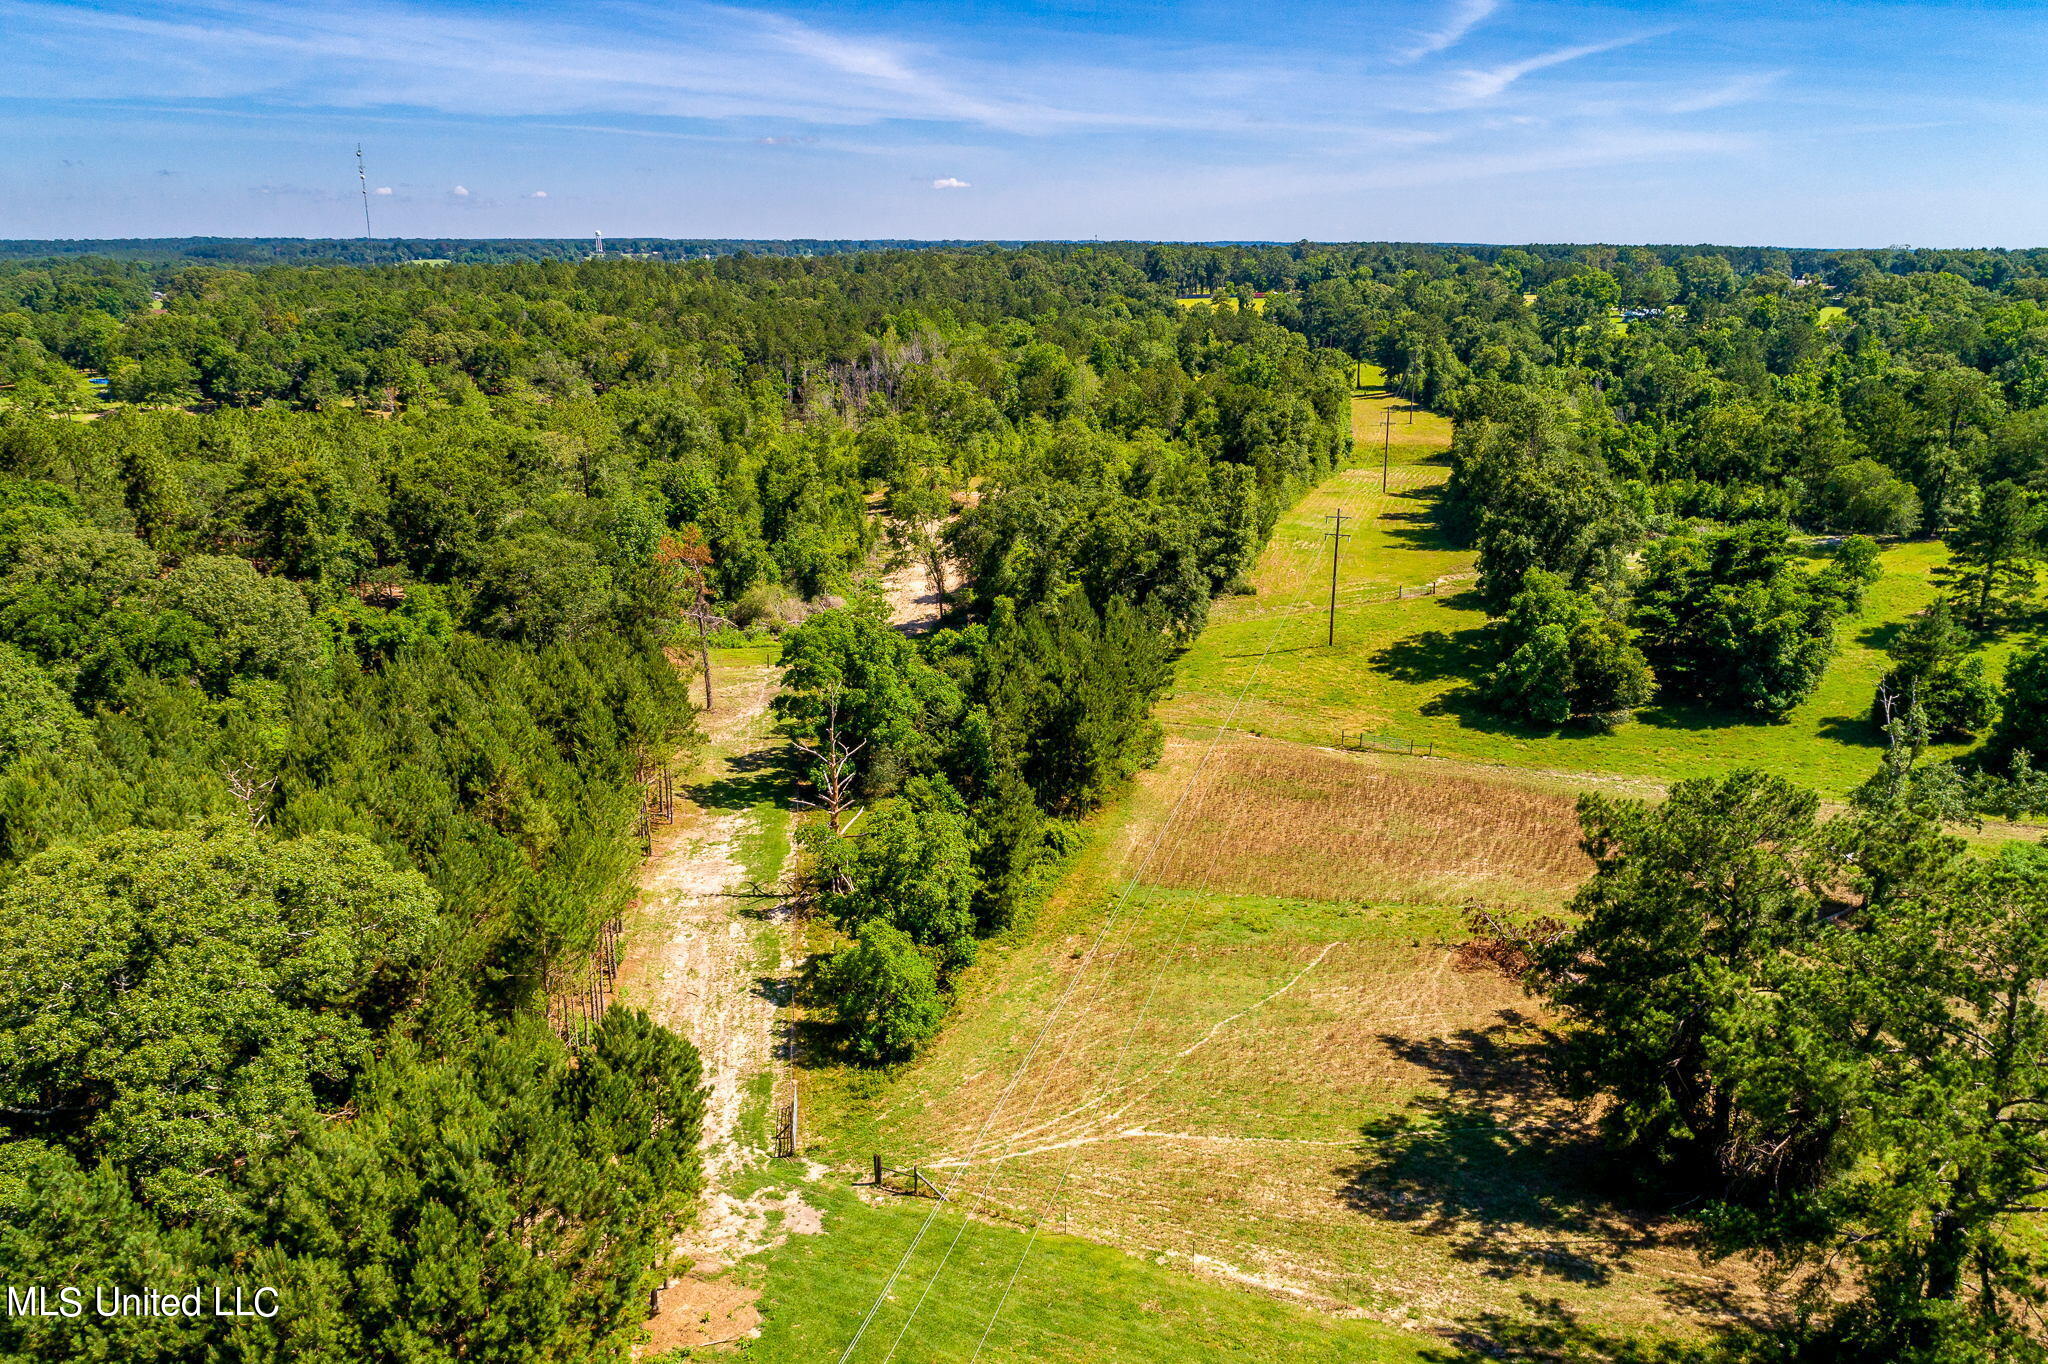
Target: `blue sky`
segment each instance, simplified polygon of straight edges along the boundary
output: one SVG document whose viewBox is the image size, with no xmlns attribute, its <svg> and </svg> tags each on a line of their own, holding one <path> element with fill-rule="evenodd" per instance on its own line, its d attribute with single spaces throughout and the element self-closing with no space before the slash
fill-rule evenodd
<svg viewBox="0 0 2048 1364">
<path fill-rule="evenodd" d="M 815 236 L 1696 241 L 1798 245 L 2048 245 L 2048 3 L 1573 3 L 1562 0 L 1353 0 L 1349 3 L 796 3 L 776 5 L 398 0 L 343 5 L 265 0 L 0 1 L 0 236 L 355 235 L 363 228 L 352 150 L 365 147 L 377 235 Z"/>
</svg>

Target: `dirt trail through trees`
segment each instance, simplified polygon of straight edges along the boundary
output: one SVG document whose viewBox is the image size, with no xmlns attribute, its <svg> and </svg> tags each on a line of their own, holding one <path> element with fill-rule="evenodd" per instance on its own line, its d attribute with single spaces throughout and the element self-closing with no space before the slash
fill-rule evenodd
<svg viewBox="0 0 2048 1364">
<path fill-rule="evenodd" d="M 769 808 L 780 780 L 768 711 L 778 673 L 766 662 L 740 666 L 714 665 L 715 708 L 698 716 L 707 742 L 679 790 L 674 825 L 657 829 L 654 849 L 640 872 L 640 897 L 629 919 L 620 997 L 692 1040 L 703 1059 L 706 1089 L 703 1137 L 707 1194 L 695 1224 L 677 1248 L 694 1268 L 659 1294 L 659 1310 L 648 1323 L 651 1353 L 750 1335 L 758 1324 L 753 1292 L 718 1276 L 734 1263 L 765 1248 L 770 1210 L 784 1233 L 818 1231 L 818 1219 L 794 1192 L 770 1209 L 731 1194 L 733 1179 L 766 1156 L 760 1122 L 746 1122 L 753 1081 L 776 1065 L 777 1007 L 787 994 L 791 965 L 784 952 L 777 890 L 786 833 Z"/>
<path fill-rule="evenodd" d="M 881 579 L 884 594 L 889 603 L 891 623 L 907 634 L 923 634 L 936 627 L 942 613 L 940 599 L 928 567 L 922 560 L 913 558 L 888 571 Z"/>
</svg>

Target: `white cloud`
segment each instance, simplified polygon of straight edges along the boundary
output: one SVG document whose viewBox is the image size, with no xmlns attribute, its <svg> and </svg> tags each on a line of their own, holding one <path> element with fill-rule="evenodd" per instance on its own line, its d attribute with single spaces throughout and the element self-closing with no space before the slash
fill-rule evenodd
<svg viewBox="0 0 2048 1364">
<path fill-rule="evenodd" d="M 1747 102 L 1759 97 L 1785 76 L 1783 70 L 1747 74 L 1733 78 L 1719 85 L 1675 98 L 1663 107 L 1671 114 L 1700 113 Z"/>
<path fill-rule="evenodd" d="M 1493 15 L 1499 8 L 1499 0 L 1454 0 L 1444 21 L 1438 28 L 1421 35 L 1413 47 L 1393 58 L 1397 64 L 1407 64 L 1446 50 L 1460 42 L 1471 30 Z"/>
<path fill-rule="evenodd" d="M 538 200 L 549 198 L 548 192 L 544 190 L 534 190 L 522 197 Z"/>
<path fill-rule="evenodd" d="M 465 185 L 458 184 L 452 187 L 451 194 L 459 198 L 465 198 L 470 196 L 471 192 Z"/>
<path fill-rule="evenodd" d="M 1251 204 L 1276 216 L 1268 221 L 1300 221 L 1305 206 L 1349 202 L 1345 197 L 1367 191 L 1428 190 L 1483 181 L 1540 178 L 1566 172 L 1621 166 L 1650 167 L 1688 165 L 1755 152 L 1755 141 L 1743 135 L 1640 129 L 1618 129 L 1552 138 L 1511 149 L 1479 147 L 1333 165 L 1325 161 L 1316 164 L 1212 166 L 1194 182 L 1175 169 L 1077 186 L 1076 196 L 1086 202 L 1132 206 L 1145 213 L 1162 202 L 1190 212 L 1241 212 Z M 1339 231 L 1331 239 L 1345 239 L 1347 233 Z"/>
<path fill-rule="evenodd" d="M 1658 31 L 1559 49 L 1487 68 L 1469 69 L 1457 74 L 1445 95 L 1445 107 L 1462 108 L 1483 103 L 1498 96 L 1524 77 L 1538 71 L 1641 42 L 1662 32 Z"/>
<path fill-rule="evenodd" d="M 934 179 L 931 183 L 931 189 L 938 190 L 964 189 L 971 187 L 970 182 L 954 177 L 949 176 Z"/>
<path fill-rule="evenodd" d="M 69 50 L 69 64 L 0 64 L 0 96 L 93 100 L 122 97 L 217 101 L 254 97 L 278 107 L 362 109 L 399 106 L 470 116 L 604 115 L 708 119 L 767 118 L 845 125 L 940 122 L 1037 135 L 1089 129 L 1237 130 L 1274 134 L 1298 122 L 1298 64 L 1225 47 L 1176 49 L 1171 63 L 1113 62 L 1099 66 L 1013 54 L 988 56 L 819 27 L 758 10 L 686 0 L 660 10 L 658 29 L 641 23 L 653 10 L 627 4 L 602 24 L 565 9 L 463 13 L 410 0 L 373 0 L 343 8 L 294 5 L 277 0 L 157 0 L 143 13 L 30 0 L 0 0 L 0 20 L 29 26 L 43 51 Z"/>
<path fill-rule="evenodd" d="M 389 186 L 381 186 L 372 191 L 375 196 L 388 197 L 394 194 L 393 188 Z"/>
</svg>

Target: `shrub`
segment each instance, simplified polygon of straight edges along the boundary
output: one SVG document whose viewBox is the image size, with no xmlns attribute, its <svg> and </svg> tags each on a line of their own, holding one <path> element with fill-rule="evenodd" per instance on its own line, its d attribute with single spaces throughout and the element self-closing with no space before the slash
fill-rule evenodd
<svg viewBox="0 0 2048 1364">
<path fill-rule="evenodd" d="M 1588 594 L 1572 591 L 1558 576 L 1534 569 L 1525 572 L 1523 590 L 1515 597 L 1499 627 L 1502 659 L 1483 684 L 1493 704 L 1503 711 L 1545 724 L 1560 725 L 1576 721 L 1610 727 L 1626 720 L 1652 693 L 1655 679 L 1626 626 L 1606 617 Z"/>
<path fill-rule="evenodd" d="M 835 954 L 822 970 L 820 984 L 833 1006 L 849 1052 L 860 1060 L 874 1065 L 909 1057 L 936 1031 L 944 1009 L 935 969 L 905 933 L 882 921 L 866 923 L 852 946 Z"/>
</svg>

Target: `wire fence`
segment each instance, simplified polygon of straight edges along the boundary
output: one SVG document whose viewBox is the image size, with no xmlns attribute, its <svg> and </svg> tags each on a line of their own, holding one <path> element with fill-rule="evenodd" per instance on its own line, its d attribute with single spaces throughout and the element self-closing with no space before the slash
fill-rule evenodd
<svg viewBox="0 0 2048 1364">
<path fill-rule="evenodd" d="M 1389 603 L 1416 597 L 1435 597 L 1449 594 L 1449 590 L 1477 580 L 1477 571 L 1462 571 L 1440 576 L 1421 584 L 1404 584 L 1389 588 L 1343 588 L 1336 594 L 1340 604 L 1347 606 Z M 1328 602 L 1326 598 L 1244 614 L 1232 619 L 1244 621 L 1299 614 L 1319 613 L 1328 610 Z"/>
<path fill-rule="evenodd" d="M 1376 752 L 1424 757 L 1434 757 L 1434 740 L 1417 741 L 1400 737 L 1338 731 L 1335 747 L 1349 751 L 1364 752 Z"/>
<path fill-rule="evenodd" d="M 576 964 L 557 963 L 549 967 L 543 982 L 549 1026 L 572 1048 L 585 1047 L 616 997 L 622 957 L 623 916 L 615 914 L 600 924 L 595 945 L 587 960 Z M 643 752 L 636 755 L 635 776 L 643 792 L 635 823 L 635 833 L 646 850 L 651 851 L 654 826 L 672 824 L 676 814 L 676 783 L 674 769 L 667 760 L 655 760 Z"/>
</svg>

